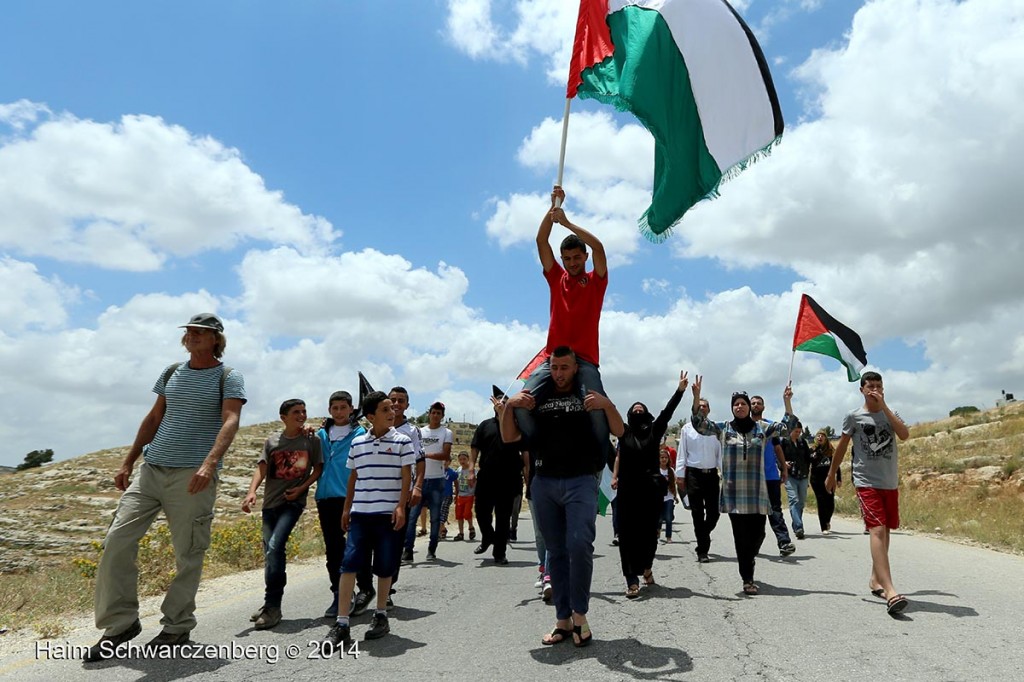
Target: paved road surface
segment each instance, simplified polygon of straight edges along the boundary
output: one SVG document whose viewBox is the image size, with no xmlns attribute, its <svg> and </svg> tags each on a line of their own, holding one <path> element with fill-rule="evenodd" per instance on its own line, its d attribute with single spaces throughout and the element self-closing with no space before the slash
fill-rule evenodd
<svg viewBox="0 0 1024 682">
<path fill-rule="evenodd" d="M 832 537 L 812 536 L 798 543 L 798 553 L 784 559 L 771 552 L 758 558 L 759 597 L 742 597 L 727 519 L 715 532 L 710 565 L 695 563 L 689 518 L 677 519 L 676 543 L 660 546 L 654 570 L 658 583 L 634 602 L 624 599 L 616 548 L 610 546 L 610 519 L 599 518 L 591 615 L 596 641 L 590 648 L 576 650 L 571 644 L 543 647 L 539 638 L 554 622 L 553 608 L 544 605 L 532 585 L 536 575 L 529 519 L 524 512 L 519 541 L 510 550 L 511 565 L 499 568 L 471 554 L 472 543 L 443 543 L 438 562 L 403 568 L 389 637 L 362 645 L 359 659 L 309 660 L 311 640 L 321 639 L 329 626 L 320 618 L 329 594 L 319 561 L 292 566 L 284 604 L 285 621 L 274 631 L 253 632 L 247 617 L 262 600 L 262 573 L 257 571 L 218 581 L 200 593 L 196 643 L 236 648 L 238 652 L 201 660 L 134 660 L 85 665 L 78 661 L 36 659 L 36 648 L 48 645 L 60 657 L 68 644 L 84 646 L 94 642 L 98 634 L 85 626 L 44 644 L 3 635 L 0 678 L 24 680 L 104 680 L 236 679 L 287 680 L 367 672 L 383 679 L 553 680 L 571 674 L 577 679 L 726 680 L 976 680 L 1024 678 L 1024 650 L 1019 623 L 1024 613 L 1024 558 L 902 533 L 893 536 L 892 556 L 897 585 L 912 603 L 898 620 L 886 615 L 883 602 L 867 593 L 868 542 L 855 522 L 838 520 Z M 144 613 L 142 644 L 159 631 L 159 614 L 152 605 Z M 279 660 L 246 660 L 239 648 L 276 647 Z M 370 621 L 364 615 L 353 623 L 353 635 L 360 640 Z M 286 658 L 288 645 L 300 654 L 296 660 Z"/>
</svg>

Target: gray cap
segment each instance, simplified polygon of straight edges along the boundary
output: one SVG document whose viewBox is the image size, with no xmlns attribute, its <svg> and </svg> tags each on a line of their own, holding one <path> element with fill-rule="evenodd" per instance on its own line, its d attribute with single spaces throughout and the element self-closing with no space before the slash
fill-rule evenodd
<svg viewBox="0 0 1024 682">
<path fill-rule="evenodd" d="M 223 332 L 224 328 L 223 324 L 217 316 L 211 313 L 201 313 L 193 316 L 186 325 L 182 325 L 180 328 L 196 327 L 214 330 L 218 332 Z"/>
</svg>

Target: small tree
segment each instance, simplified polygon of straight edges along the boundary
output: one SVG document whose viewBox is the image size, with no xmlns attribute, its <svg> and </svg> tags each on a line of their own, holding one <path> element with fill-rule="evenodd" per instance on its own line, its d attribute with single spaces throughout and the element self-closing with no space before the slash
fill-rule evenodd
<svg viewBox="0 0 1024 682">
<path fill-rule="evenodd" d="M 39 467 L 46 463 L 52 461 L 54 454 L 52 449 L 46 449 L 44 450 L 35 450 L 25 455 L 24 463 L 17 465 L 17 470 L 25 470 L 30 468 Z"/>
<path fill-rule="evenodd" d="M 949 417 L 952 417 L 970 414 L 980 412 L 979 408 L 972 406 L 961 406 L 955 408 L 949 412 Z"/>
</svg>

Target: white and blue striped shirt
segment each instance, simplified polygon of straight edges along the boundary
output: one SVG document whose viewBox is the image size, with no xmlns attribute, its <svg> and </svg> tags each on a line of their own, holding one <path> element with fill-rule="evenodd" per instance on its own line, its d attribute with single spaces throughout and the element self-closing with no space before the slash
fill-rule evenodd
<svg viewBox="0 0 1024 682">
<path fill-rule="evenodd" d="M 151 465 L 182 468 L 199 467 L 210 451 L 222 426 L 222 410 L 220 382 L 224 365 L 203 369 L 191 369 L 188 363 L 181 363 L 164 386 L 164 376 L 170 367 L 164 369 L 152 390 L 166 399 L 166 410 L 152 442 L 145 449 L 144 460 Z M 225 377 L 223 398 L 246 400 L 243 376 L 236 368 Z"/>
<path fill-rule="evenodd" d="M 348 459 L 348 468 L 356 473 L 355 489 L 349 493 L 354 497 L 350 513 L 379 514 L 391 514 L 400 501 L 402 490 L 402 468 L 408 466 L 411 470 L 416 461 L 416 453 L 410 438 L 391 427 L 381 438 L 375 438 L 371 431 L 353 440 Z"/>
</svg>

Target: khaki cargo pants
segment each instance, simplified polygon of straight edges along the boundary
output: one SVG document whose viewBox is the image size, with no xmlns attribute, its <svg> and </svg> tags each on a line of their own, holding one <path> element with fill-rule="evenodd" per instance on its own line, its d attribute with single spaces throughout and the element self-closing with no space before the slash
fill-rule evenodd
<svg viewBox="0 0 1024 682">
<path fill-rule="evenodd" d="M 200 581 L 205 552 L 209 546 L 216 490 L 216 479 L 199 494 L 188 494 L 188 483 L 198 468 L 183 468 L 156 466 L 143 463 L 128 488 L 122 496 L 103 544 L 104 549 L 96 577 L 95 606 L 95 624 L 107 635 L 117 635 L 130 627 L 139 616 L 137 555 L 139 542 L 162 509 L 170 531 L 176 562 L 174 578 L 161 605 L 163 616 L 161 621 L 164 631 L 175 634 L 191 631 L 195 626 L 195 599 Z"/>
</svg>

